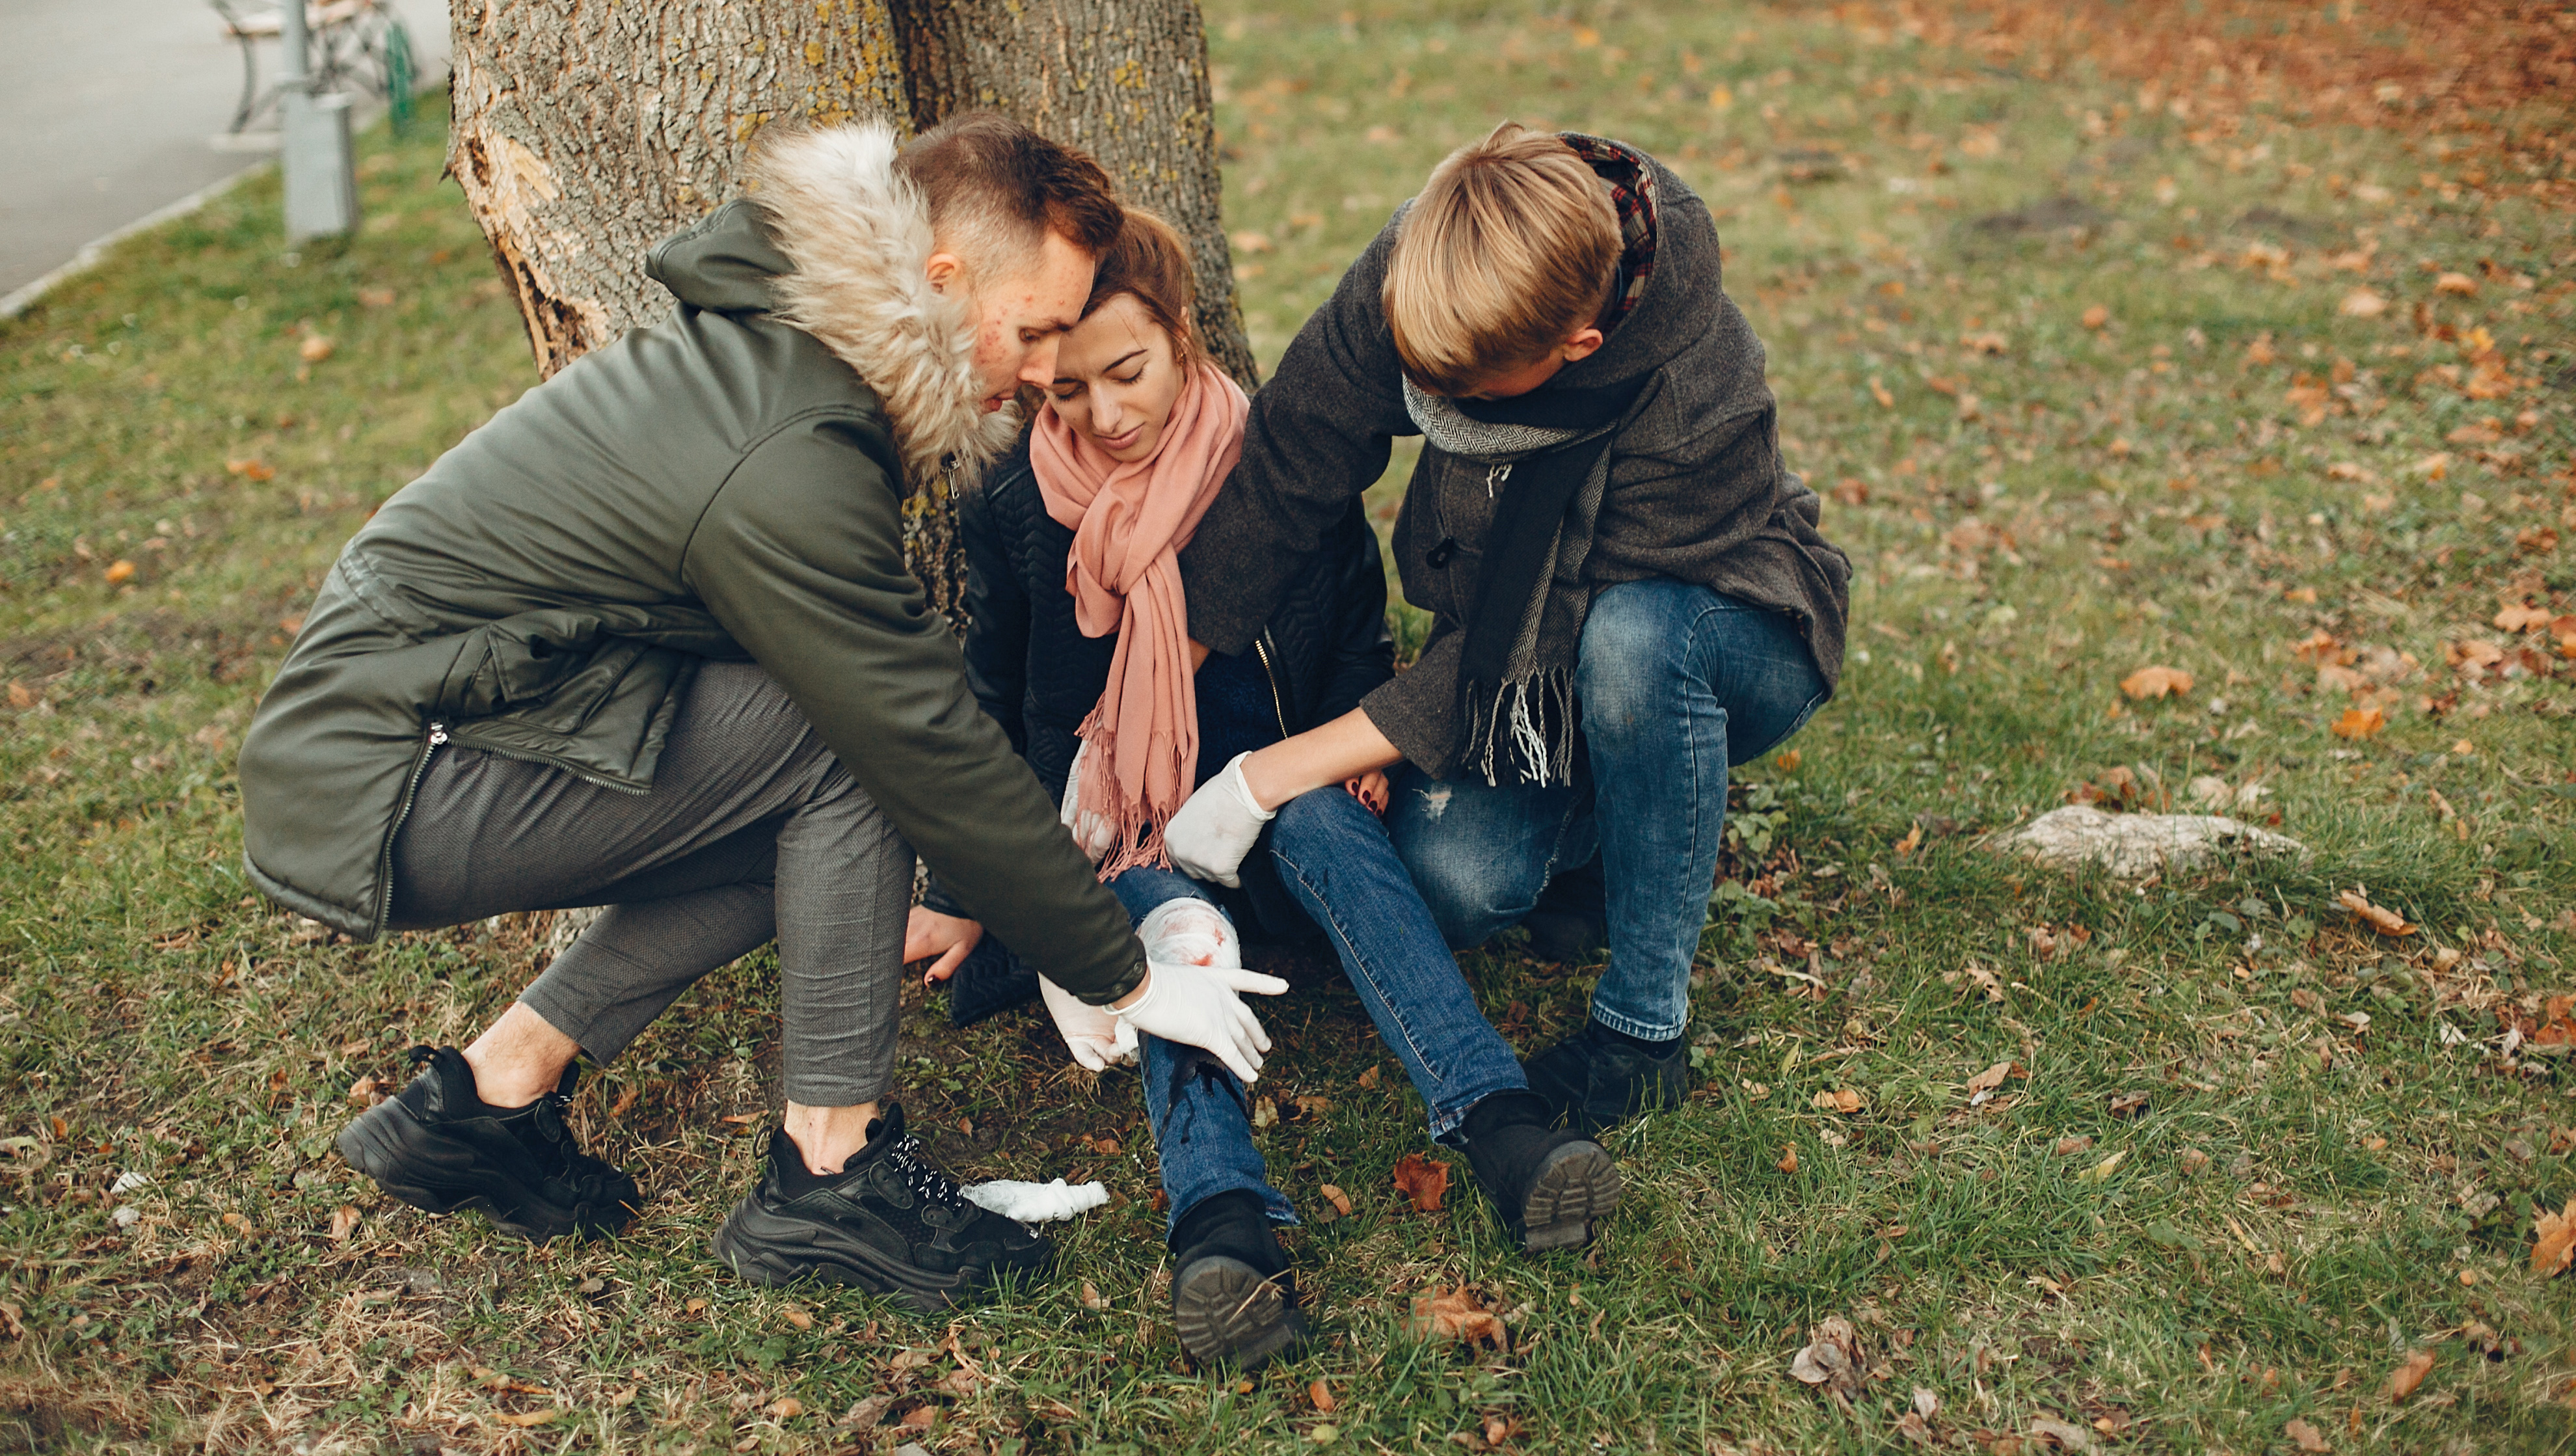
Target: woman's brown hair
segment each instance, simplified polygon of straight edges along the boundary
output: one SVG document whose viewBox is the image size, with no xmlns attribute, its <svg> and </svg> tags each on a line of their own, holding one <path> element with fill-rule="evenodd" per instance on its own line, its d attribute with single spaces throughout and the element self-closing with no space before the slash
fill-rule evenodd
<svg viewBox="0 0 2576 1456">
<path fill-rule="evenodd" d="M 1133 295 L 1157 325 L 1173 338 L 1176 359 L 1186 364 L 1197 356 L 1192 320 L 1196 285 L 1187 247 L 1177 229 L 1153 212 L 1129 205 L 1118 234 L 1098 259 L 1093 287 L 1082 312 L 1085 318 L 1119 294 Z"/>
</svg>

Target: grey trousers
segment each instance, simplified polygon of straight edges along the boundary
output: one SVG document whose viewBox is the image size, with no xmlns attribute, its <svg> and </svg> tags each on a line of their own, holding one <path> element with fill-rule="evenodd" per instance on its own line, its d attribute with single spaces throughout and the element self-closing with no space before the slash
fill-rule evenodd
<svg viewBox="0 0 2576 1456">
<path fill-rule="evenodd" d="M 392 849 L 393 929 L 432 929 L 512 911 L 608 906 L 519 998 L 598 1061 L 612 1059 L 696 980 L 776 939 L 780 957 L 785 1098 L 803 1105 L 839 1108 L 874 1101 L 889 1090 L 897 1037 L 902 946 L 915 856 L 786 695 L 757 665 L 707 662 L 687 688 L 647 795 L 599 787 L 561 770 L 449 745 L 436 751 Z"/>
</svg>

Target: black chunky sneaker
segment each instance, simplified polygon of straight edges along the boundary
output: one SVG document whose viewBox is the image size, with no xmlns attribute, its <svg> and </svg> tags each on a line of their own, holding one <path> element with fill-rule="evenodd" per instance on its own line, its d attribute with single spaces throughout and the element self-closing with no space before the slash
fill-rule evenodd
<svg viewBox="0 0 2576 1456">
<path fill-rule="evenodd" d="M 400 1093 L 360 1114 L 337 1138 L 340 1155 L 388 1195 L 430 1213 L 479 1210 L 504 1230 L 541 1243 L 564 1235 L 589 1236 L 614 1232 L 631 1221 L 643 1201 L 633 1177 L 584 1151 L 562 1117 L 578 1073 L 569 1067 L 558 1090 L 521 1109 L 492 1108 L 478 1098 L 474 1074 L 457 1048 L 415 1046 L 410 1059 L 426 1067 Z"/>
<path fill-rule="evenodd" d="M 1555 1120 L 1585 1135 L 1593 1135 L 1639 1112 L 1680 1107 L 1689 1093 L 1689 1064 L 1686 1045 L 1678 1037 L 1662 1052 L 1589 1020 L 1583 1030 L 1523 1064 L 1529 1087 L 1550 1103 Z"/>
<path fill-rule="evenodd" d="M 924 1313 L 935 1313 L 1011 1275 L 1036 1273 L 1050 1258 L 1052 1245 L 1025 1225 L 967 1201 L 953 1179 L 925 1157 L 918 1140 L 905 1133 L 901 1107 L 888 1103 L 883 1117 L 870 1126 L 868 1143 L 837 1174 L 815 1175 L 784 1130 L 772 1131 L 767 1169 L 757 1188 L 738 1205 L 714 1238 L 714 1252 L 740 1277 L 759 1284 L 784 1285 L 811 1278 L 902 1298 Z"/>
<path fill-rule="evenodd" d="M 1287 1255 L 1278 1244 L 1259 1194 L 1238 1188 L 1210 1196 L 1189 1209 L 1174 1227 L 1169 1243 L 1176 1259 L 1172 1291 L 1175 1326 L 1186 1352 L 1199 1363 L 1227 1360 L 1246 1371 L 1303 1342 L 1307 1328 Z"/>
<path fill-rule="evenodd" d="M 1576 1247 L 1591 1241 L 1596 1226 L 1614 1211 L 1622 1194 L 1622 1179 L 1610 1154 L 1582 1133 L 1554 1126 L 1546 1100 L 1528 1091 L 1507 1091 L 1487 1097 L 1472 1107 L 1464 1124 L 1465 1149 L 1480 1186 L 1502 1214 L 1510 1232 L 1529 1253 Z"/>
</svg>

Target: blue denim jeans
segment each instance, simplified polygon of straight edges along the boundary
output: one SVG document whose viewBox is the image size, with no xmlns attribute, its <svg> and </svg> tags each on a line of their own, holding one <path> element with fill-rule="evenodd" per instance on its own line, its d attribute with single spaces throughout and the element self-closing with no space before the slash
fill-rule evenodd
<svg viewBox="0 0 2576 1456">
<path fill-rule="evenodd" d="M 1396 1053 L 1428 1109 L 1429 1132 L 1450 1139 L 1475 1103 L 1496 1092 L 1527 1087 L 1515 1054 L 1486 1020 L 1379 819 L 1338 786 L 1309 793 L 1281 807 L 1267 842 L 1283 884 L 1328 937 L 1385 1043 Z M 1199 1050 L 1145 1037 L 1141 1049 L 1145 1088 L 1171 1221 L 1214 1193 L 1240 1188 L 1260 1193 L 1275 1221 L 1294 1222 L 1292 1206 L 1270 1185 L 1253 1139 L 1242 1086 L 1221 1064 Z M 1110 882 L 1134 921 L 1173 898 L 1215 899 L 1198 883 L 1171 870 L 1138 869 Z"/>
<path fill-rule="evenodd" d="M 1584 745 L 1573 784 L 1492 786 L 1475 777 L 1435 780 L 1408 765 L 1396 773 L 1386 829 L 1449 946 L 1469 948 L 1526 917 L 1553 875 L 1602 856 L 1611 956 L 1595 990 L 1590 1015 L 1613 1030 L 1656 1041 L 1681 1036 L 1688 1025 L 1688 976 L 1705 922 L 1721 845 L 1729 767 L 1757 757 L 1796 732 L 1828 693 L 1799 629 L 1788 616 L 1697 585 L 1651 578 L 1605 588 L 1594 597 L 1579 644 L 1575 686 Z"/>
</svg>

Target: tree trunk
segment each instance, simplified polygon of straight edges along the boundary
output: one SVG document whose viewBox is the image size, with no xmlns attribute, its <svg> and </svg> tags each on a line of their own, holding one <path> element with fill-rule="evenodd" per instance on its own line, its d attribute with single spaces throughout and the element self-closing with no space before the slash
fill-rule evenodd
<svg viewBox="0 0 2576 1456">
<path fill-rule="evenodd" d="M 1202 22 L 1195 0 L 889 0 L 904 64 L 914 125 L 925 129 L 960 108 L 991 106 L 1058 140 L 1083 147 L 1102 160 L 1129 200 L 1156 210 L 1191 242 L 1198 288 L 1197 327 L 1211 357 L 1248 389 L 1257 381 L 1253 357 L 1243 326 L 1220 209 L 1221 191 Z"/>
<path fill-rule="evenodd" d="M 548 377 L 583 353 L 667 312 L 670 298 L 643 273 L 648 248 L 731 196 L 734 171 L 758 127 L 783 115 L 832 124 L 864 113 L 903 118 L 909 111 L 884 0 L 593 0 L 455 0 L 453 7 L 453 123 L 448 160 L 523 312 L 540 372 Z"/>
</svg>

